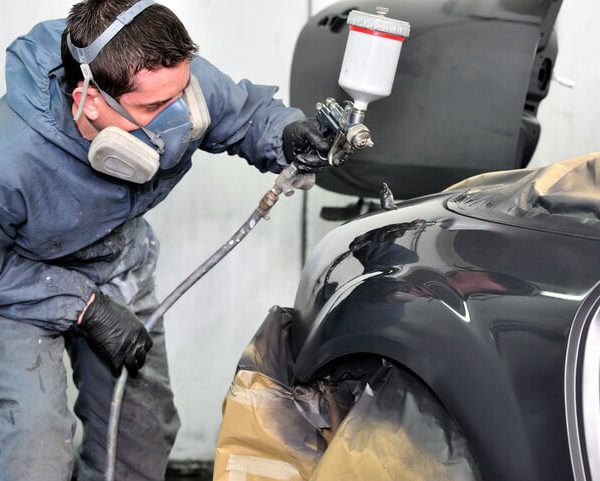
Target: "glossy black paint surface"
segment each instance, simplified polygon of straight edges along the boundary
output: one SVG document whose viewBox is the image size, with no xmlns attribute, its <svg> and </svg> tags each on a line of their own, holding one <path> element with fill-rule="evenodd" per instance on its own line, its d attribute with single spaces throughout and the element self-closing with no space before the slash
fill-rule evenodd
<svg viewBox="0 0 600 481">
<path fill-rule="evenodd" d="M 330 232 L 314 251 L 305 268 L 295 303 L 298 314 L 295 331 L 297 358 L 295 373 L 300 380 L 308 380 L 327 364 L 346 355 L 367 353 L 385 356 L 413 371 L 434 391 L 465 432 L 486 481 L 568 481 L 572 479 L 565 424 L 563 385 L 565 350 L 571 322 L 582 300 L 600 277 L 600 241 L 488 222 L 450 212 L 445 203 L 453 194 L 439 194 L 401 204 L 400 209 L 364 216 Z"/>
</svg>

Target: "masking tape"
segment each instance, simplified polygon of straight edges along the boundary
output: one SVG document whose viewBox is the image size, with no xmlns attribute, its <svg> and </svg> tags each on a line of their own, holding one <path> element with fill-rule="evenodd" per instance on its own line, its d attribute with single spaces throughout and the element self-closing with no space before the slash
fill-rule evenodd
<svg viewBox="0 0 600 481">
<path fill-rule="evenodd" d="M 288 463 L 280 461 L 257 457 L 232 454 L 229 456 L 226 469 L 229 473 L 229 481 L 246 481 L 248 475 L 253 475 L 275 480 L 288 481 L 295 477 L 301 479 L 299 473 L 295 467 Z"/>
</svg>

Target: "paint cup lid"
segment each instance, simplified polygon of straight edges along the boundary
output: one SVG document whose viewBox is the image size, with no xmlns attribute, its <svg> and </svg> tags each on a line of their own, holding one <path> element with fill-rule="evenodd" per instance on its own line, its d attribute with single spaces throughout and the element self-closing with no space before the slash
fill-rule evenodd
<svg viewBox="0 0 600 481">
<path fill-rule="evenodd" d="M 377 7 L 377 14 L 371 14 L 355 10 L 352 10 L 349 15 L 347 23 L 352 26 L 383 33 L 406 38 L 410 35 L 410 24 L 407 22 L 386 17 L 389 9 L 381 7 Z"/>
</svg>

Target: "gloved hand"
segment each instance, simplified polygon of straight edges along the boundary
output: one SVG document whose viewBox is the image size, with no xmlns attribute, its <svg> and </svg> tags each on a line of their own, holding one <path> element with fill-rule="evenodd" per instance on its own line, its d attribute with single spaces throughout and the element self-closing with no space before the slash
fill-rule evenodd
<svg viewBox="0 0 600 481">
<path fill-rule="evenodd" d="M 327 155 L 330 148 L 330 143 L 322 134 L 319 129 L 318 121 L 314 118 L 310 118 L 302 121 L 296 121 L 286 126 L 283 131 L 282 138 L 282 147 L 284 155 L 289 164 L 297 162 L 299 172 L 304 174 L 320 172 L 329 166 Z"/>
<path fill-rule="evenodd" d="M 109 364 L 114 375 L 119 375 L 124 364 L 132 378 L 137 376 L 139 370 L 144 364 L 147 352 L 153 344 L 152 339 L 141 321 L 125 306 L 113 300 L 101 292 L 96 290 L 94 300 L 89 304 L 83 313 L 79 326 L 83 331 L 94 351 Z"/>
</svg>

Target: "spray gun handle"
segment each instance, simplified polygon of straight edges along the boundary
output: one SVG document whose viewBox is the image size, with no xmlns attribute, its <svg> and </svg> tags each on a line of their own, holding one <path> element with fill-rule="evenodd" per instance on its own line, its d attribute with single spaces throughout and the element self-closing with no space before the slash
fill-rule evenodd
<svg viewBox="0 0 600 481">
<path fill-rule="evenodd" d="M 317 112 L 316 117 L 319 123 L 320 128 L 323 134 L 333 137 L 332 145 L 328 154 L 328 161 L 330 165 L 335 166 L 341 165 L 346 157 L 351 154 L 356 150 L 374 146 L 369 129 L 362 122 L 364 118 L 364 112 L 354 108 L 354 104 L 348 100 L 345 104 L 345 108 L 342 108 L 336 100 L 332 98 L 328 98 L 324 103 L 320 102 L 316 104 L 316 108 Z"/>
<path fill-rule="evenodd" d="M 330 109 L 325 103 L 319 102 L 316 105 L 316 118 L 319 124 L 320 129 L 323 134 L 331 134 L 336 135 L 340 129 L 340 125 Z"/>
</svg>

